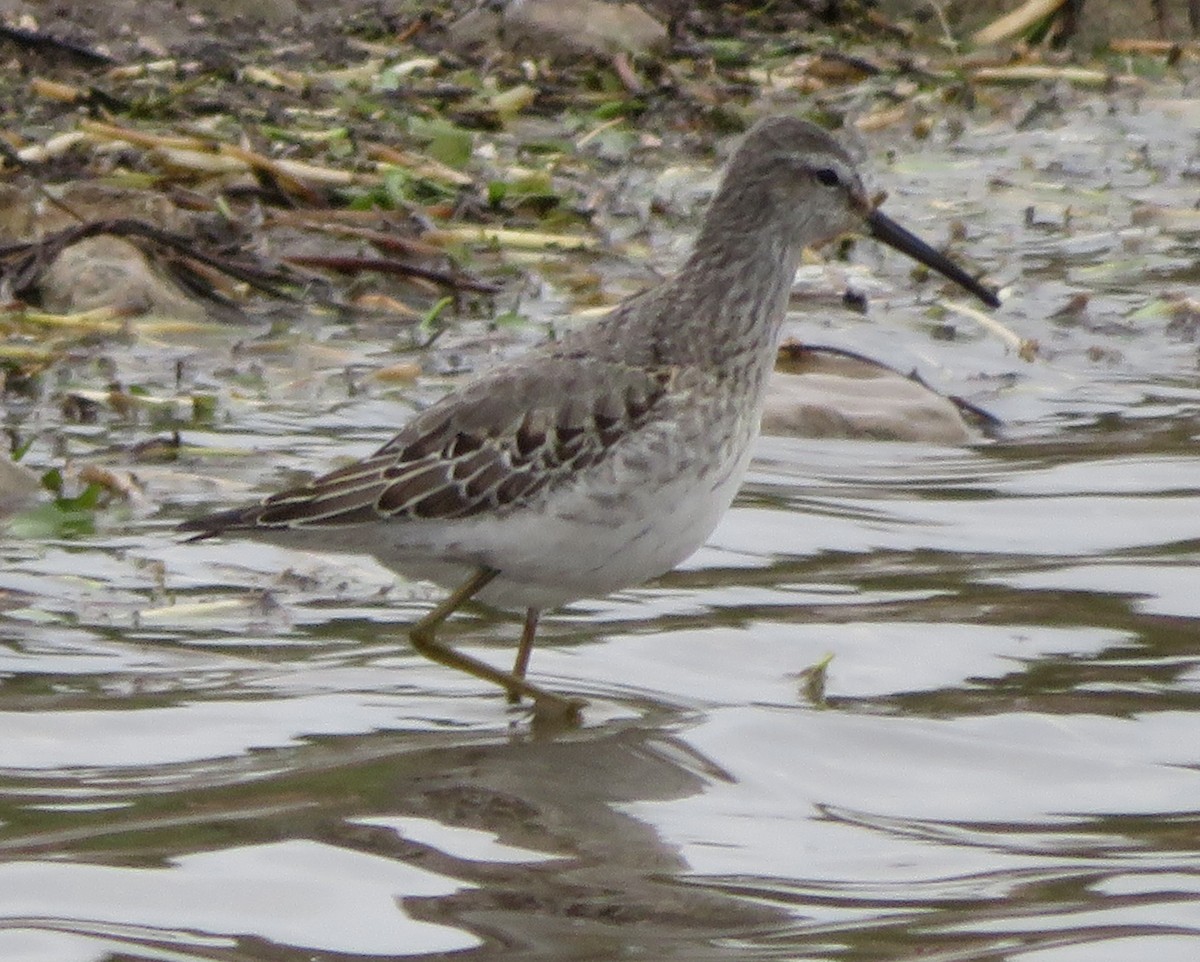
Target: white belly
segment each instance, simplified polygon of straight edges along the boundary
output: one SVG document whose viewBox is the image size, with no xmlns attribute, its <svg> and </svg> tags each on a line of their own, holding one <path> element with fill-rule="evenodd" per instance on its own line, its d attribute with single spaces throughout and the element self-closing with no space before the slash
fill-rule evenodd
<svg viewBox="0 0 1200 962">
<path fill-rule="evenodd" d="M 379 525 L 372 553 L 381 563 L 407 576 L 453 588 L 464 582 L 474 568 L 489 567 L 500 573 L 477 597 L 485 603 L 504 608 L 550 608 L 584 597 L 597 597 L 650 580 L 672 569 L 703 544 L 733 500 L 748 466 L 752 436 L 734 439 L 718 457 L 701 466 L 694 450 L 694 437 L 667 437 L 670 454 L 648 472 L 639 451 L 606 462 L 603 471 L 550 494 L 541 505 L 497 516 L 480 516 L 441 523 L 405 521 Z"/>
<path fill-rule="evenodd" d="M 453 590 L 482 567 L 499 573 L 476 597 L 485 603 L 504 608 L 551 608 L 584 597 L 599 597 L 664 574 L 692 554 L 706 540 L 734 498 L 747 468 L 758 422 L 758 409 L 726 390 L 683 392 L 670 415 L 618 441 L 602 460 L 568 481 L 545 487 L 537 499 L 496 512 L 453 519 L 420 521 L 400 518 L 346 526 L 299 526 L 280 531 L 255 530 L 254 536 L 297 548 L 371 554 L 386 566 L 411 579 L 431 581 Z"/>
</svg>

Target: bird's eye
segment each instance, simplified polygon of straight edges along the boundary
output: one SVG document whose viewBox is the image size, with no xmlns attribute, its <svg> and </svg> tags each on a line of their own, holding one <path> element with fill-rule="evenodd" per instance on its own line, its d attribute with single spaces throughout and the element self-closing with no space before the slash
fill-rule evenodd
<svg viewBox="0 0 1200 962">
<path fill-rule="evenodd" d="M 814 175 L 816 179 L 820 184 L 831 187 L 837 186 L 841 183 L 839 176 L 835 170 L 831 168 L 821 168 L 814 171 Z"/>
</svg>

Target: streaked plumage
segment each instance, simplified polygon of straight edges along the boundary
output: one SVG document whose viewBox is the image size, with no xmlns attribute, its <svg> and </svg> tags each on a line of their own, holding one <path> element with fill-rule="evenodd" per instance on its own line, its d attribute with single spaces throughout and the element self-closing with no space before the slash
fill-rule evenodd
<svg viewBox="0 0 1200 962">
<path fill-rule="evenodd" d="M 457 589 L 413 630 L 414 641 L 425 654 L 536 699 L 539 709 L 573 713 L 581 702 L 551 694 L 525 680 L 524 673 L 539 611 L 577 598 L 602 595 L 667 572 L 702 544 L 733 499 L 747 467 L 792 280 L 802 250 L 864 224 L 874 236 L 916 257 L 995 305 L 995 295 L 872 207 L 847 153 L 822 130 L 794 118 L 776 117 L 756 124 L 732 159 L 690 257 L 677 276 L 621 304 L 603 319 L 480 377 L 418 415 L 374 455 L 253 505 L 189 521 L 181 528 L 208 537 L 229 532 L 315 549 L 370 553 L 395 570 Z M 514 672 L 503 672 L 447 648 L 433 638 L 440 622 L 471 596 L 497 606 L 527 608 L 526 628 Z"/>
</svg>

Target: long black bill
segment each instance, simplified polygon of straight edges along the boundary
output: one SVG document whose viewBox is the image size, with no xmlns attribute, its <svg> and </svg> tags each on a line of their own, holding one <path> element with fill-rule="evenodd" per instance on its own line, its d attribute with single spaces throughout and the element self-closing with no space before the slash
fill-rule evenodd
<svg viewBox="0 0 1200 962">
<path fill-rule="evenodd" d="M 947 257 L 901 226 L 875 208 L 866 217 L 872 237 L 913 258 L 958 284 L 994 309 L 1001 305 L 995 291 L 982 285 Z"/>
</svg>

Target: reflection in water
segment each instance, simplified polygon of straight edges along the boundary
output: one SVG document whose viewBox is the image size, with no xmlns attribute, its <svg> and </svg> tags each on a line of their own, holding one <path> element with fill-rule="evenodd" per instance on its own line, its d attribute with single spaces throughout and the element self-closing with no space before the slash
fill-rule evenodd
<svg viewBox="0 0 1200 962">
<path fill-rule="evenodd" d="M 942 386 L 980 401 L 1012 423 L 1007 441 L 968 448 L 763 439 L 751 484 L 707 548 L 662 582 L 548 617 L 532 670 L 554 687 L 593 699 L 583 730 L 544 739 L 487 687 L 414 658 L 399 629 L 430 597 L 362 561 L 230 544 L 177 547 L 164 532 L 175 516 L 55 545 L 9 539 L 0 549 L 0 958 L 36 962 L 118 959 L 299 960 L 356 957 L 754 959 L 1018 959 L 1027 962 L 1192 961 L 1200 948 L 1200 472 L 1195 336 L 1163 315 L 1139 314 L 1165 277 L 1195 279 L 1191 245 L 1168 231 L 1132 226 L 1131 201 L 1090 190 L 1092 171 L 1144 201 L 1190 206 L 1188 185 L 1123 163 L 1129 139 L 1171 126 L 1150 104 L 1140 113 L 1083 113 L 1056 130 L 1012 133 L 1005 154 L 990 155 L 995 140 L 920 155 L 931 166 L 895 171 L 915 196 L 963 197 L 960 213 L 985 227 L 971 247 L 1001 275 L 1021 279 L 1004 320 L 1043 343 L 1043 361 L 1026 365 L 968 329 L 927 339 L 925 315 L 893 299 L 867 319 L 830 313 L 820 339 L 925 370 Z M 366 451 L 391 432 L 399 407 L 370 396 L 239 413 L 213 440 L 257 454 L 221 467 L 221 483 L 276 485 L 260 465 L 321 467 L 350 441 Z M 1045 202 L 1041 173 L 1020 157 L 1055 157 L 1072 206 L 1073 230 L 1018 232 L 1025 207 Z M 505 662 L 520 625 L 483 612 L 453 625 L 457 643 Z M 191 482 L 179 465 L 154 477 L 179 516 L 228 493 Z M 814 701 L 801 673 L 832 653 L 823 699 Z M 1155 157 L 1170 171 L 1183 169 L 1185 146 L 1162 145 Z M 1082 288 L 1092 295 L 1084 312 L 1046 320 Z M 1146 271 L 1111 263 L 1115 244 Z M 922 204 L 895 213 L 921 227 Z"/>
<path fill-rule="evenodd" d="M 1149 946 L 1169 959 L 1191 958 L 1200 935 L 1197 615 L 1187 576 L 1200 535 L 1200 493 L 1184 486 L 1200 465 L 1177 448 L 1137 456 L 1031 445 L 966 452 L 893 445 L 768 441 L 746 497 L 698 560 L 660 584 L 554 618 L 536 670 L 600 701 L 584 730 L 547 741 L 530 733 L 524 717 L 482 688 L 412 658 L 401 635 L 380 638 L 377 625 L 394 614 L 390 599 L 331 608 L 322 588 L 340 568 L 336 559 L 312 562 L 314 576 L 275 586 L 298 644 L 278 644 L 253 610 L 222 612 L 219 638 L 203 625 L 156 626 L 154 642 L 141 642 L 109 623 L 11 633 L 5 661 L 11 678 L 0 749 L 4 810 L 0 946 L 15 958 L 102 958 L 107 950 L 153 959 L 166 947 L 194 958 L 305 956 L 315 951 L 372 956 L 435 954 L 474 946 L 472 958 L 520 951 L 535 959 L 641 950 L 656 958 L 828 956 L 972 958 L 1006 952 L 1055 959 L 1089 958 L 1098 944 Z M 499 657 L 518 626 L 489 618 L 461 627 L 462 643 Z M 800 672 L 833 651 L 824 704 L 805 706 Z M 1144 503 L 1168 506 L 1176 523 L 1159 525 Z"/>
<path fill-rule="evenodd" d="M 147 798 L 144 779 L 120 792 L 120 775 L 108 772 L 92 794 L 76 789 L 71 831 L 49 829 L 63 820 L 61 805 L 23 804 L 21 832 L 9 832 L 0 869 L 0 945 L 37 946 L 49 957 L 63 957 L 81 934 L 136 954 L 161 944 L 196 952 L 200 943 L 228 947 L 259 939 L 302 950 L 380 956 L 438 953 L 475 945 L 520 946 L 536 957 L 557 957 L 562 945 L 581 938 L 595 945 L 627 941 L 625 926 L 635 924 L 647 946 L 713 938 L 725 933 L 782 924 L 784 913 L 674 882 L 684 865 L 647 824 L 620 811 L 630 800 L 693 794 L 715 775 L 685 748 L 665 742 L 653 728 L 617 726 L 556 741 L 451 739 L 428 734 L 389 734 L 316 741 L 295 753 L 230 784 L 210 765 L 158 769 L 159 789 L 171 802 Z M 52 797 L 64 780 L 45 778 L 39 784 L 24 779 L 28 797 Z M 123 812 L 82 801 L 88 793 L 94 799 L 124 796 Z M 79 854 L 69 862 L 37 860 L 67 847 Z M 224 939 L 199 939 L 200 933 L 224 933 Z M 120 839 L 120 856 L 112 857 L 113 838 Z"/>
</svg>

